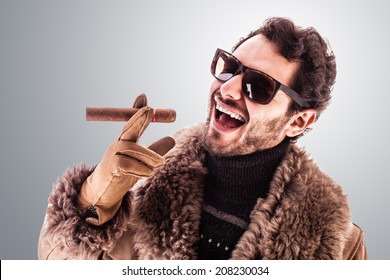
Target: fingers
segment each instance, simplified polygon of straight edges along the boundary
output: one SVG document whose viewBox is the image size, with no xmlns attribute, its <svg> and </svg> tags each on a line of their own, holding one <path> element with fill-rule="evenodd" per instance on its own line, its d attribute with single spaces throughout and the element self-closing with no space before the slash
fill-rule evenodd
<svg viewBox="0 0 390 280">
<path fill-rule="evenodd" d="M 133 106 L 133 108 L 141 108 L 147 106 L 147 98 L 145 94 L 143 93 L 139 95 L 135 100 Z"/>
<path fill-rule="evenodd" d="M 144 163 L 134 159 L 123 156 L 123 157 L 119 158 L 118 161 L 118 168 L 117 170 L 122 174 L 135 176 L 139 178 L 147 177 L 151 177 L 154 173 L 155 169 L 150 167 L 150 166 L 144 164 Z"/>
<path fill-rule="evenodd" d="M 163 165 L 165 161 L 163 155 L 169 151 L 175 144 L 174 139 L 170 137 L 166 137 L 157 141 L 151 145 L 147 148 L 131 142 L 117 142 L 115 156 L 117 164 L 117 168 L 122 174 L 129 175 L 134 175 L 138 177 L 148 177 L 153 175 L 155 169 Z"/>
<path fill-rule="evenodd" d="M 162 156 L 164 155 L 171 149 L 175 146 L 175 140 L 171 137 L 165 137 L 161 139 L 148 146 L 148 150 L 149 149 L 153 151 Z"/>
<path fill-rule="evenodd" d="M 134 149 L 122 150 L 115 153 L 115 155 L 124 158 L 130 158 L 135 159 L 152 168 L 156 168 L 160 166 L 164 163 L 164 158 L 156 153 L 148 149 L 141 146 L 136 149 L 137 150 Z"/>
<path fill-rule="evenodd" d="M 133 115 L 125 125 L 122 130 L 118 139 L 120 141 L 130 141 L 136 143 L 137 143 L 140 137 L 152 120 L 154 115 L 154 110 L 151 108 L 146 106 L 138 110 L 138 112 Z"/>
<path fill-rule="evenodd" d="M 147 102 L 146 94 L 140 94 L 135 101 L 133 107 L 139 109 L 128 121 L 121 131 L 118 141 L 111 148 L 117 151 L 115 154 L 117 169 L 121 174 L 132 175 L 139 177 L 148 177 L 153 175 L 155 169 L 164 164 L 164 159 L 162 156 L 174 147 L 175 143 L 174 139 L 170 137 L 165 137 L 152 144 L 147 148 L 136 144 L 144 131 L 153 119 L 154 115 L 154 110 L 151 108 L 146 106 Z"/>
<path fill-rule="evenodd" d="M 164 164 L 165 161 L 163 157 L 155 152 L 145 147 L 144 147 L 131 142 L 127 144 L 125 149 L 121 149 L 115 153 L 117 164 L 117 169 L 122 173 L 128 175 L 134 175 L 138 177 L 147 177 L 151 176 L 154 172 L 154 170 Z M 125 143 L 122 142 L 124 146 Z"/>
</svg>

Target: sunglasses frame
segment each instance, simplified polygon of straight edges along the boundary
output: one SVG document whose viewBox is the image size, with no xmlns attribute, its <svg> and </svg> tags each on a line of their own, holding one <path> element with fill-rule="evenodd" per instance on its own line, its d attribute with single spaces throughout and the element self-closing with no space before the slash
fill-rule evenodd
<svg viewBox="0 0 390 280">
<path fill-rule="evenodd" d="M 264 105 L 270 103 L 278 91 L 281 90 L 285 93 L 295 102 L 300 106 L 304 108 L 309 108 L 310 104 L 305 100 L 301 96 L 301 95 L 292 89 L 284 85 L 275 79 L 271 76 L 259 70 L 248 67 L 241 63 L 241 61 L 235 57 L 235 56 L 228 52 L 218 48 L 215 53 L 211 66 L 211 75 L 219 81 L 224 83 L 240 73 L 245 74 L 249 70 L 262 75 L 271 80 L 275 83 L 275 88 L 270 98 L 267 102 L 263 103 L 258 102 L 250 98 L 253 102 Z M 225 80 L 219 78 L 215 76 L 216 65 L 221 53 L 223 53 L 233 58 L 237 63 L 238 67 L 234 74 L 233 72 L 231 77 Z"/>
</svg>

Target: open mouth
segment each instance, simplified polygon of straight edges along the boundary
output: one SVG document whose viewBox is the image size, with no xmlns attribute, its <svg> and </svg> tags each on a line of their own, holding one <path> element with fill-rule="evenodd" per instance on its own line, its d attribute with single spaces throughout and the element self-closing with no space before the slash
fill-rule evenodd
<svg viewBox="0 0 390 280">
<path fill-rule="evenodd" d="M 216 103 L 215 112 L 215 116 L 216 122 L 226 128 L 237 128 L 245 124 L 246 122 L 244 118 L 242 116 L 232 112 L 227 109 Z"/>
</svg>

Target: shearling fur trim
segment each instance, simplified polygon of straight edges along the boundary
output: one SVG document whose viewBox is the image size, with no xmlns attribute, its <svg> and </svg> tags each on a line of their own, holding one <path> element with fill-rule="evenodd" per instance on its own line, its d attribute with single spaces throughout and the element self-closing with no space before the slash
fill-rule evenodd
<svg viewBox="0 0 390 280">
<path fill-rule="evenodd" d="M 92 226 L 86 223 L 81 217 L 80 213 L 76 207 L 77 197 L 83 183 L 93 170 L 84 164 L 67 170 L 62 177 L 57 180 L 49 197 L 49 206 L 47 210 L 46 226 L 41 239 L 48 240 L 50 244 L 60 245 L 69 257 L 77 259 L 97 259 L 102 250 L 109 250 L 114 247 L 116 241 L 126 229 L 129 222 L 130 212 L 130 195 L 125 195 L 121 208 L 111 221 L 99 227 Z"/>
<path fill-rule="evenodd" d="M 330 178 L 320 171 L 316 164 L 308 158 L 304 151 L 295 145 L 291 145 L 276 171 L 270 186 L 269 196 L 265 199 L 259 199 L 251 215 L 252 222 L 233 253 L 233 259 L 251 259 L 255 258 L 268 259 L 341 259 L 346 238 L 349 234 L 351 224 L 347 200 L 340 187 Z"/>
<path fill-rule="evenodd" d="M 134 240 L 140 259 L 196 259 L 195 249 L 198 238 L 197 232 L 199 227 L 203 197 L 202 183 L 206 174 L 206 170 L 204 166 L 204 155 L 201 138 L 197 137 L 202 131 L 202 125 L 187 130 L 183 130 L 175 135 L 176 145 L 167 155 L 164 167 L 158 170 L 155 175 L 138 189 L 135 197 L 133 223 L 137 230 Z"/>
</svg>

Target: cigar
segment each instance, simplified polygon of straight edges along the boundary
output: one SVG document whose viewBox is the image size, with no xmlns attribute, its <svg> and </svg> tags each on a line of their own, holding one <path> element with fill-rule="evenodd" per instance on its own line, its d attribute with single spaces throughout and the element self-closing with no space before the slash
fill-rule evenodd
<svg viewBox="0 0 390 280">
<path fill-rule="evenodd" d="M 120 108 L 98 107 L 86 107 L 86 121 L 127 121 L 140 109 L 136 108 Z M 152 122 L 169 123 L 174 122 L 176 118 L 176 114 L 175 110 L 169 109 L 154 109 L 154 116 Z"/>
</svg>

